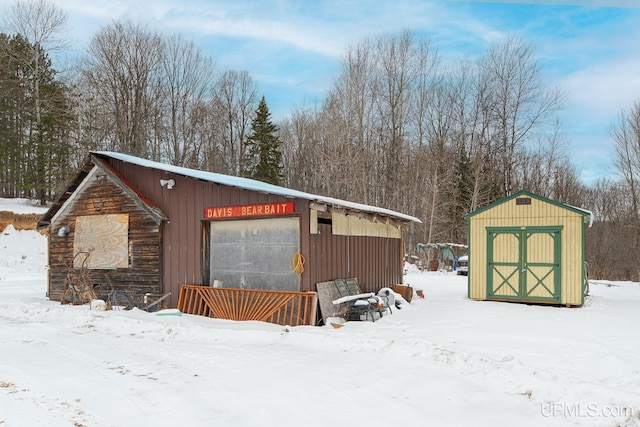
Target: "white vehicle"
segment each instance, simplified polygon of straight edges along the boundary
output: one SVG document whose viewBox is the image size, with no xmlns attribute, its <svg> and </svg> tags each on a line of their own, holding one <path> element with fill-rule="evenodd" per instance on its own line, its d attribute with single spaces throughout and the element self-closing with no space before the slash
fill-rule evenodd
<svg viewBox="0 0 640 427">
<path fill-rule="evenodd" d="M 468 275 L 468 255 L 463 255 L 458 258 L 457 263 L 457 275 Z"/>
</svg>

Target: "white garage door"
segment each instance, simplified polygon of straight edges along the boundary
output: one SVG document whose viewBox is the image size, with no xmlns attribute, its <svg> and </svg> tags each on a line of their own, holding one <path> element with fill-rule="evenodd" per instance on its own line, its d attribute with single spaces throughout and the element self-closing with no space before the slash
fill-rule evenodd
<svg viewBox="0 0 640 427">
<path fill-rule="evenodd" d="M 299 276 L 290 270 L 291 261 L 295 253 L 299 251 L 299 220 L 296 216 L 279 218 L 220 221 L 210 222 L 210 279 L 212 285 L 214 280 L 222 281 L 222 286 L 232 288 L 290 291 L 299 291 Z"/>
</svg>

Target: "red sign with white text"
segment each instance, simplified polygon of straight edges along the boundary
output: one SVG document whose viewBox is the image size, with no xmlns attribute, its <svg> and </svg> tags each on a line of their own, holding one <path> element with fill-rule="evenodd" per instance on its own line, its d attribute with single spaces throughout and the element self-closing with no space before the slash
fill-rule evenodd
<svg viewBox="0 0 640 427">
<path fill-rule="evenodd" d="M 263 216 L 268 216 L 290 214 L 294 213 L 294 202 L 282 202 L 278 203 L 273 203 L 250 205 L 236 206 L 218 207 L 206 208 L 204 211 L 204 217 L 207 219 L 234 218 L 242 217 Z"/>
</svg>

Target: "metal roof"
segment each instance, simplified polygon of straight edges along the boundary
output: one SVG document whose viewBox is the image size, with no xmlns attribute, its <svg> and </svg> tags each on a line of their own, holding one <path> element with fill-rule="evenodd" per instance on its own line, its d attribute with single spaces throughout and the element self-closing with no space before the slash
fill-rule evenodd
<svg viewBox="0 0 640 427">
<path fill-rule="evenodd" d="M 96 151 L 91 153 L 101 157 L 106 157 L 141 166 L 201 180 L 248 190 L 294 198 L 304 199 L 331 206 L 372 213 L 418 223 L 422 222 L 418 218 L 388 209 L 308 193 L 258 181 L 252 179 L 198 170 L 156 162 L 125 154 L 105 151 Z"/>
</svg>

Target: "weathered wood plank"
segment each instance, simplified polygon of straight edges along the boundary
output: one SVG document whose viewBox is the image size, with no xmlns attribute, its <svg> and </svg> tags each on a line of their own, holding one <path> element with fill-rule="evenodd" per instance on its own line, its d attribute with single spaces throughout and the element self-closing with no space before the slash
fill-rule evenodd
<svg viewBox="0 0 640 427">
<path fill-rule="evenodd" d="M 160 280 L 161 274 L 161 244 L 159 227 L 155 220 L 134 200 L 120 187 L 107 179 L 99 183 L 95 178 L 79 190 L 80 194 L 55 218 L 50 227 L 49 266 L 49 280 L 48 297 L 52 300 L 60 300 L 68 273 L 79 274 L 82 266 L 74 263 L 74 247 L 84 241 L 94 245 L 101 244 L 111 238 L 114 223 L 120 226 L 120 233 L 115 240 L 115 246 L 105 250 L 98 257 L 94 251 L 93 258 L 103 259 L 99 264 L 91 264 L 92 268 L 82 272 L 92 285 L 96 285 L 97 294 L 106 294 L 113 291 L 125 292 L 137 298 L 147 293 L 162 293 Z M 72 229 L 69 234 L 63 237 L 57 235 L 56 231 L 64 224 Z M 83 227 L 83 220 L 88 222 L 91 227 Z"/>
</svg>

